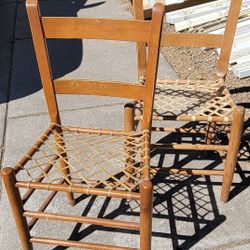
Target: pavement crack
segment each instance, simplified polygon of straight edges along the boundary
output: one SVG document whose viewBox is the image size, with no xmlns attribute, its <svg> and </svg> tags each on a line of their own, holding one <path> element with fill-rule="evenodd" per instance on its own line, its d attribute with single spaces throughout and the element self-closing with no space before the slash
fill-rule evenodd
<svg viewBox="0 0 250 250">
<path fill-rule="evenodd" d="M 7 90 L 6 95 L 7 93 L 6 102 L 6 106 L 4 118 L 3 131 L 3 135 L 1 144 L 2 144 L 1 148 L 0 161 L 0 168 L 1 168 L 3 161 L 4 157 L 6 140 L 6 136 L 8 120 L 8 111 L 10 98 L 11 90 L 12 72 L 13 68 L 14 52 L 14 50 L 15 42 L 12 42 L 11 45 L 11 56 L 9 68 L 9 74 L 7 84 Z M 13 32 L 12 37 L 13 35 L 13 41 L 16 41 L 15 40 L 15 32 L 17 20 L 17 7 L 18 5 L 15 1 L 16 7 L 15 5 L 14 17 Z"/>
<path fill-rule="evenodd" d="M 124 102 L 120 102 L 122 103 L 108 104 L 100 105 L 85 107 L 76 108 L 66 109 L 62 109 L 61 108 L 60 113 L 63 113 L 75 111 L 88 110 L 101 108 L 119 106 L 124 104 Z M 18 116 L 9 117 L 10 120 L 18 119 L 20 118 L 33 117 L 46 115 L 48 114 L 47 110 L 46 112 L 40 112 L 33 114 L 20 115 Z"/>
</svg>

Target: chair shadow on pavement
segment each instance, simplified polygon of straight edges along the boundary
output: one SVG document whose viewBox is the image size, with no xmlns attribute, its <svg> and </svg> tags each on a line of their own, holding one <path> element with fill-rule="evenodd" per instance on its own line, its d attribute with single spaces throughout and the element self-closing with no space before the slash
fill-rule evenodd
<svg viewBox="0 0 250 250">
<path fill-rule="evenodd" d="M 25 1 L 19 1 L 17 4 L 14 41 L 13 42 L 11 70 L 10 72 L 11 76 L 8 84 L 9 84 L 7 96 L 8 96 L 7 101 L 11 101 L 28 96 L 38 91 L 42 88 L 35 54 L 28 21 L 25 4 Z M 77 69 L 81 63 L 83 55 L 82 40 L 72 39 L 64 39 L 58 40 L 48 40 L 48 48 L 52 66 L 53 78 L 59 78 Z M 39 2 L 42 15 L 49 16 L 65 16 L 72 17 L 77 16 L 77 12 L 81 9 L 94 8 L 106 2 L 99 0 L 97 3 L 90 3 L 86 0 L 77 0 L 73 1 L 63 0 L 44 0 Z M 0 104 L 6 102 L 6 97 L 0 97 Z"/>
<path fill-rule="evenodd" d="M 194 177 L 177 175 L 171 175 L 167 176 L 157 176 L 153 178 L 154 188 L 153 221 L 161 224 L 156 232 L 153 228 L 152 236 L 159 239 L 163 242 L 170 241 L 172 245 L 173 249 L 188 249 L 194 245 L 225 221 L 226 217 L 219 212 L 216 201 L 211 180 L 208 176 L 202 181 L 198 178 Z M 122 200 L 117 208 L 107 215 L 103 216 L 110 202 L 110 198 L 106 198 L 97 217 L 103 218 L 114 219 L 118 216 L 123 215 L 130 216 L 139 218 L 139 211 L 138 213 L 139 204 L 133 201 L 129 202 Z M 127 234 L 139 234 L 139 232 L 120 229 L 103 228 L 98 226 L 92 225 L 82 230 L 80 224 L 77 223 L 69 238 L 71 240 L 79 241 L 90 235 L 96 231 L 115 232 L 123 232 Z M 89 211 L 94 204 L 96 198 L 92 196 L 81 216 L 87 216 Z M 186 157 L 180 164 L 184 164 L 194 158 L 192 157 Z M 52 249 L 57 250 L 68 249 L 59 246 Z M 208 167 L 212 168 L 218 164 L 215 163 Z M 79 200 L 83 199 L 87 196 L 83 195 Z"/>
<path fill-rule="evenodd" d="M 168 240 L 168 246 L 172 244 L 172 249 L 189 249 L 226 221 L 226 216 L 220 213 L 217 203 L 219 195 L 216 195 L 214 188 L 218 186 L 219 191 L 221 186 L 222 177 L 213 177 L 207 176 L 205 177 L 177 175 L 167 175 L 161 176 L 157 175 L 153 177 L 154 191 L 153 214 L 153 237 L 157 239 L 165 244 Z M 169 155 L 174 155 L 173 166 L 183 168 L 195 160 L 201 161 L 205 160 L 203 165 L 205 169 L 213 169 L 221 165 L 222 161 L 220 156 L 216 153 L 205 154 L 202 152 L 175 152 L 175 154 L 168 150 L 154 150 L 151 155 L 152 158 L 157 157 L 158 167 L 162 167 L 165 158 Z M 106 212 L 111 202 L 111 198 L 106 198 L 101 207 L 98 214 L 98 218 L 102 218 L 114 219 L 121 215 L 135 217 L 139 220 L 139 204 L 134 201 L 129 202 L 125 200 L 121 201 L 118 207 L 107 214 Z M 241 181 L 236 183 L 234 181 L 230 197 L 232 199 L 249 186 L 250 180 L 250 171 L 246 171 L 241 168 L 241 161 L 249 160 L 249 144 L 246 145 L 247 141 L 243 140 L 242 143 L 236 170 L 236 174 L 240 177 Z M 81 229 L 82 224 L 76 224 L 68 240 L 79 241 L 90 235 L 96 231 L 115 232 L 138 235 L 138 232 L 121 229 L 114 229 L 91 225 L 84 229 Z M 81 216 L 87 216 L 91 208 L 95 203 L 96 197 L 91 197 Z M 174 139 L 175 141 L 177 136 L 170 134 L 159 141 L 164 142 Z M 86 196 L 82 195 L 76 199 L 77 204 L 87 197 Z M 62 247 L 56 246 L 54 250 L 68 249 L 66 247 Z"/>
</svg>

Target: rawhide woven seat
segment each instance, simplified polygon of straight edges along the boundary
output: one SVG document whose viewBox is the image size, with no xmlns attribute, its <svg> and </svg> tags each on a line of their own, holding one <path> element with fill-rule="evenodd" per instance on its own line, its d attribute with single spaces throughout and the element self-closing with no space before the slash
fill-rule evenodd
<svg viewBox="0 0 250 250">
<path fill-rule="evenodd" d="M 172 119 L 182 121 L 194 121 L 198 120 L 207 121 L 216 121 L 227 122 L 232 121 L 232 114 L 233 110 L 236 105 L 230 94 L 229 90 L 225 87 L 221 81 L 203 80 L 161 80 L 159 79 L 156 86 L 153 113 L 153 119 L 156 120 Z M 136 105 L 137 112 L 135 118 L 136 120 L 140 120 L 143 103 L 139 101 Z M 141 80 L 142 84 L 145 81 Z"/>
<path fill-rule="evenodd" d="M 71 127 L 62 127 L 56 124 L 51 126 L 39 140 L 39 148 L 35 144 L 29 151 L 24 157 L 15 167 L 21 169 L 17 179 L 23 181 L 25 178 L 30 186 L 30 182 L 36 182 L 37 178 L 42 178 L 44 183 L 51 184 L 55 184 L 63 179 L 68 185 L 72 185 L 76 184 L 87 192 L 91 189 L 98 188 L 107 189 L 108 191 L 115 190 L 121 190 L 131 192 L 138 191 L 141 181 L 141 176 L 145 168 L 150 167 L 143 163 L 149 162 L 149 131 L 144 131 L 140 133 L 132 132 L 128 133 L 120 131 L 93 129 L 83 129 Z M 65 165 L 63 172 L 61 166 L 61 160 Z M 58 134 L 58 126 L 62 132 Z M 62 156 L 67 153 L 67 157 Z M 57 142 L 54 138 L 57 137 Z"/>
<path fill-rule="evenodd" d="M 151 148 L 158 149 L 195 150 L 218 151 L 220 155 L 225 156 L 224 169 L 222 170 L 195 169 L 181 170 L 177 167 L 171 169 L 171 173 L 178 173 L 198 175 L 216 175 L 223 176 L 221 195 L 221 200 L 225 202 L 229 199 L 229 194 L 233 179 L 242 133 L 244 118 L 244 108 L 236 105 L 227 88 L 225 83 L 234 36 L 236 29 L 242 1 L 240 0 L 231 0 L 228 13 L 224 35 L 185 32 L 179 33 L 171 33 L 162 31 L 161 47 L 198 47 L 214 49 L 219 47 L 220 51 L 214 76 L 214 80 L 210 80 L 205 77 L 201 80 L 183 79 L 172 80 L 168 79 L 158 79 L 156 87 L 156 93 L 154 105 L 153 121 L 177 121 L 183 122 L 179 126 L 175 123 L 174 127 L 168 122 L 167 125 L 157 122 L 153 123 L 152 131 L 172 133 L 178 133 L 179 137 L 184 137 L 190 134 L 194 137 L 202 136 L 202 140 L 193 140 L 192 143 L 183 142 L 157 143 L 151 144 Z M 137 44 L 138 58 L 138 78 L 143 85 L 146 65 L 146 45 L 140 42 Z M 142 0 L 133 1 L 134 15 L 136 19 L 144 20 L 143 4 Z M 143 107 L 143 102 L 134 99 L 131 105 L 135 105 L 135 120 L 140 120 L 142 117 L 140 113 Z M 224 139 L 222 145 L 218 145 L 218 132 L 224 134 L 228 139 L 228 143 Z M 183 126 L 184 121 L 192 122 Z M 196 72 L 194 67 L 191 72 Z"/>
<path fill-rule="evenodd" d="M 23 250 L 32 250 L 34 244 L 43 244 L 90 249 L 139 249 L 132 247 L 112 245 L 106 242 L 96 243 L 65 239 L 52 238 L 50 234 L 39 236 L 32 229 L 39 219 L 46 219 L 55 226 L 54 231 L 60 230 L 53 221 L 73 222 L 79 224 L 89 224 L 107 228 L 125 229 L 139 232 L 140 236 L 139 250 L 151 250 L 152 214 L 153 188 L 150 177 L 149 158 L 154 93 L 156 81 L 164 7 L 159 3 L 154 6 L 152 21 L 116 19 L 107 19 L 68 17 L 45 17 L 40 15 L 38 0 L 26 0 L 26 6 L 39 70 L 47 104 L 50 121 L 49 127 L 29 150 L 13 168 L 3 168 L 2 175 Z M 147 59 L 146 81 L 144 85 L 126 82 L 89 79 L 53 79 L 47 44 L 47 39 L 84 39 L 111 40 L 119 42 L 143 42 L 148 44 L 149 53 Z M 144 104 L 143 111 L 142 127 L 135 133 L 130 123 L 133 109 L 128 105 L 120 109 L 124 114 L 124 126 L 119 130 L 71 127 L 62 125 L 57 100 L 57 96 L 61 94 L 74 95 L 89 95 L 142 100 Z M 74 193 L 123 199 L 137 200 L 139 205 L 140 222 L 70 215 L 68 211 L 49 213 L 46 209 L 58 192 L 64 192 L 69 204 L 75 205 Z M 42 190 L 48 196 L 37 211 L 31 211 L 27 204 L 27 200 L 42 198 L 37 195 L 36 190 Z M 24 193 L 19 189 L 27 189 Z M 111 231 L 107 230 L 106 234 L 111 234 Z M 107 63 L 111 59 L 107 57 Z"/>
</svg>

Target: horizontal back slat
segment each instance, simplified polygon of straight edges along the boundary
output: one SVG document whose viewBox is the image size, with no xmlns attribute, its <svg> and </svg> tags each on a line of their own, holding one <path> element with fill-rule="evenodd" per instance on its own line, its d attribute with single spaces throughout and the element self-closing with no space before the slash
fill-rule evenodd
<svg viewBox="0 0 250 250">
<path fill-rule="evenodd" d="M 148 42 L 150 31 L 150 21 L 131 20 L 97 19 L 88 19 L 69 17 L 42 17 L 42 21 L 44 32 L 46 38 L 75 39 L 95 39 L 116 40 L 131 41 L 144 42 Z"/>
<path fill-rule="evenodd" d="M 55 90 L 57 94 L 75 94 L 90 95 L 109 96 L 139 100 L 143 100 L 144 97 L 145 87 L 144 85 L 124 83 L 122 82 L 115 82 L 87 80 L 82 80 L 58 79 L 54 81 Z"/>
<path fill-rule="evenodd" d="M 222 35 L 208 34 L 202 34 L 182 33 L 177 33 L 179 34 L 173 33 L 163 33 L 162 35 L 162 39 L 161 46 L 165 46 L 182 47 L 197 47 L 216 48 L 220 48 L 222 45 L 222 41 L 223 37 Z"/>
</svg>

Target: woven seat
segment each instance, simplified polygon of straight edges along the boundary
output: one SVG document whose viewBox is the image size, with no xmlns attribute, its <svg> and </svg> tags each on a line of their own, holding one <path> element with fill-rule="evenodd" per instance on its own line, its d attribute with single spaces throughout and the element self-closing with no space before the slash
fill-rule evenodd
<svg viewBox="0 0 250 250">
<path fill-rule="evenodd" d="M 236 106 L 228 90 L 220 81 L 202 80 L 158 80 L 155 93 L 153 120 L 159 120 L 170 119 L 182 121 L 197 121 L 202 115 L 202 120 L 211 121 L 214 119 L 219 120 L 224 122 L 228 122 L 232 120 L 232 112 L 234 107 Z M 139 101 L 136 106 L 137 111 L 135 119 L 140 121 L 143 103 Z"/>
<path fill-rule="evenodd" d="M 146 145 L 148 145 L 149 135 L 147 131 L 139 133 L 133 132 L 129 133 L 118 131 L 113 131 L 94 129 L 84 129 L 65 127 L 58 125 L 54 125 L 46 131 L 46 133 L 38 140 L 42 145 L 38 148 L 34 145 L 30 150 L 36 152 L 32 155 L 28 153 L 23 157 L 27 159 L 23 165 L 22 160 L 15 166 L 22 169 L 17 176 L 17 181 L 24 181 L 33 182 L 38 178 L 43 178 L 43 183 L 52 184 L 58 183 L 63 178 L 67 184 L 72 185 L 76 184 L 84 188 L 104 188 L 110 190 L 123 190 L 131 192 L 139 188 L 141 182 L 140 178 L 143 172 L 143 168 L 148 167 L 143 164 L 143 156 L 148 157 L 149 153 L 144 151 L 149 150 Z M 65 169 L 69 171 L 62 171 L 60 159 L 65 163 Z M 58 134 L 57 129 L 60 126 L 62 132 Z M 67 158 L 61 156 L 67 152 Z M 60 145 L 60 141 L 64 141 L 64 145 Z M 58 154 L 58 147 L 62 150 Z M 55 141 L 56 136 L 59 140 Z"/>
</svg>

